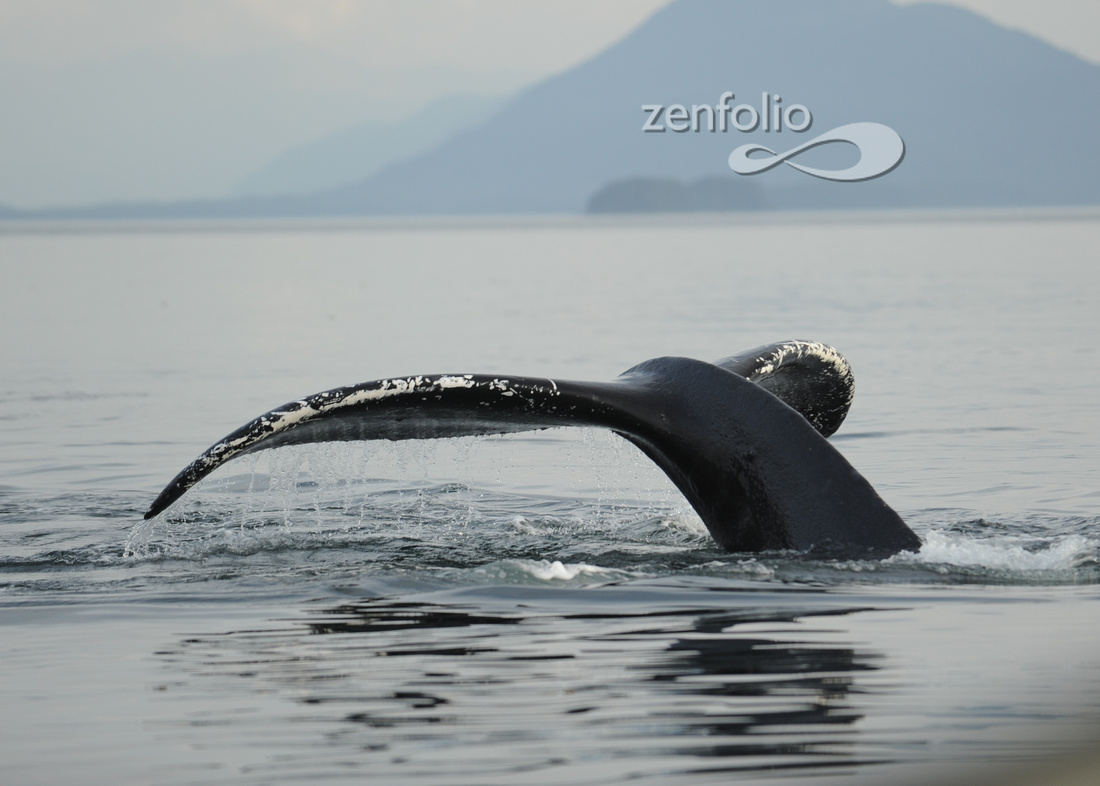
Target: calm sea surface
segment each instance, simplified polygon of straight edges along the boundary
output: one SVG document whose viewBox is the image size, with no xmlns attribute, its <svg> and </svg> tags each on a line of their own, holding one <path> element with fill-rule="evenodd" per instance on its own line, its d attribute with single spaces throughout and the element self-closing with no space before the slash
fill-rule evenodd
<svg viewBox="0 0 1100 786">
<path fill-rule="evenodd" d="M 424 784 L 813 783 L 1048 782 L 1100 738 L 1100 211 L 1033 214 L 946 214 L 331 224 L 21 228 L 0 230 L 0 781 L 7 783 L 420 783 Z M 644 359 L 675 354 L 710 360 L 789 337 L 834 344 L 856 369 L 857 399 L 834 443 L 925 540 L 924 549 L 880 562 L 813 561 L 791 553 L 729 554 L 717 549 L 677 490 L 632 447 L 601 431 L 551 431 L 500 438 L 294 447 L 232 462 L 156 521 L 140 519 L 156 493 L 204 448 L 258 414 L 300 396 L 344 384 L 414 373 L 480 372 L 604 381 Z"/>
</svg>

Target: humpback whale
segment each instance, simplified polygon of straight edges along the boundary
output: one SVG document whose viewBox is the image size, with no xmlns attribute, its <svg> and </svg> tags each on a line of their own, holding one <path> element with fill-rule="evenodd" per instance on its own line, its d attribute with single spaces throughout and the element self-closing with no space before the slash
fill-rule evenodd
<svg viewBox="0 0 1100 786">
<path fill-rule="evenodd" d="M 848 362 L 832 347 L 811 341 L 786 341 L 751 350 L 711 363 L 677 356 L 646 360 L 610 382 L 583 382 L 499 375 L 447 374 L 390 378 L 324 391 L 271 410 L 221 439 L 180 472 L 151 504 L 146 520 L 160 514 L 208 474 L 234 457 L 286 445 L 338 441 L 423 439 L 509 433 L 567 426 L 599 427 L 611 430 L 639 448 L 669 476 L 701 518 L 715 541 L 728 551 L 794 550 L 845 558 L 882 558 L 903 550 L 918 550 L 922 542 L 827 439 L 844 422 L 854 394 L 854 379 Z"/>
</svg>

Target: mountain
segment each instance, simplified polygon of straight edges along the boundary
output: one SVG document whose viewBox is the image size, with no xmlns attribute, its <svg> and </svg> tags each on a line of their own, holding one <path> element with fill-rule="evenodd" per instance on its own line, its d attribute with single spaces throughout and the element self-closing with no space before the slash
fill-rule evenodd
<svg viewBox="0 0 1100 786">
<path fill-rule="evenodd" d="M 888 124 L 906 140 L 906 158 L 896 170 L 879 179 L 853 184 L 814 179 L 785 166 L 753 177 L 766 188 L 771 206 L 796 208 L 1100 204 L 1100 158 L 1093 149 L 1096 128 L 1100 127 L 1100 67 L 959 8 L 934 4 L 899 7 L 883 0 L 680 0 L 660 12 L 623 41 L 567 73 L 533 87 L 513 101 L 493 122 L 459 136 L 430 155 L 390 168 L 371 179 L 327 196 L 329 210 L 375 213 L 579 212 L 592 194 L 611 181 L 640 176 L 692 179 L 729 172 L 726 161 L 734 147 L 753 141 L 784 151 L 821 132 L 856 121 Z M 754 105 L 765 92 L 811 108 L 814 123 L 808 133 L 642 133 L 642 104 L 715 104 L 724 91 L 734 91 L 737 100 Z"/>
<path fill-rule="evenodd" d="M 898 7 L 885 0 L 677 0 L 597 57 L 522 92 L 486 123 L 461 132 L 432 151 L 388 167 L 367 179 L 303 198 L 189 204 L 190 215 L 364 215 L 578 213 L 607 184 L 641 178 L 669 178 L 685 182 L 720 176 L 736 179 L 726 162 L 732 149 L 753 141 L 781 153 L 839 126 L 857 122 L 885 123 L 905 139 L 906 157 L 893 172 L 871 181 L 843 183 L 813 178 L 784 165 L 752 177 L 770 207 L 800 209 L 1063 205 L 1100 203 L 1100 158 L 1092 148 L 1100 119 L 1100 66 L 956 7 L 928 3 Z M 736 93 L 734 103 L 760 104 L 764 93 L 810 109 L 813 123 L 803 134 L 792 131 L 643 133 L 644 105 L 714 105 L 725 91 Z M 806 154 L 805 164 L 841 167 L 854 153 L 835 144 Z M 175 215 L 173 205 L 162 205 L 156 215 Z M 117 205 L 113 216 L 134 214 Z"/>
<path fill-rule="evenodd" d="M 234 190 L 234 196 L 269 196 L 310 193 L 344 185 L 350 182 L 364 180 L 387 166 L 428 152 L 459 132 L 483 124 L 493 116 L 504 103 L 504 98 L 495 96 L 455 95 L 438 99 L 410 117 L 398 122 L 373 122 L 360 124 L 287 151 L 241 181 Z"/>
</svg>

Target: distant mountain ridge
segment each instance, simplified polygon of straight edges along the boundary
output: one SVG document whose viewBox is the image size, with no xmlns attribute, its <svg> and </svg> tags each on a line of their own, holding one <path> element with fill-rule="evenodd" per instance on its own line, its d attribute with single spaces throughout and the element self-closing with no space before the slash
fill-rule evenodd
<svg viewBox="0 0 1100 786">
<path fill-rule="evenodd" d="M 234 197 L 269 197 L 290 194 L 304 194 L 342 186 L 351 182 L 365 180 L 384 167 L 428 152 L 459 132 L 484 123 L 492 118 L 506 101 L 501 96 L 453 95 L 436 100 L 410 117 L 397 122 L 376 122 L 357 125 L 287 151 L 241 181 L 234 190 Z"/>
<path fill-rule="evenodd" d="M 906 159 L 895 171 L 876 180 L 840 184 L 810 177 L 784 166 L 753 177 L 770 207 L 782 209 L 1032 206 L 1100 204 L 1100 159 L 1093 148 L 1100 123 L 1100 67 L 1024 34 L 1009 30 L 960 8 L 933 4 L 897 6 L 883 0 L 677 0 L 599 56 L 522 92 L 486 124 L 461 132 L 431 152 L 388 167 L 369 178 L 305 198 L 224 201 L 160 206 L 158 215 L 372 215 L 580 213 L 595 193 L 610 183 L 635 178 L 673 178 L 684 182 L 717 176 L 736 178 L 725 163 L 732 149 L 751 141 L 784 151 L 822 132 L 855 121 L 887 124 L 905 138 Z M 814 124 L 805 132 L 643 133 L 643 104 L 715 104 L 726 90 L 749 105 L 767 93 L 810 108 Z M 150 215 L 149 206 L 116 206 L 113 216 Z"/>
</svg>

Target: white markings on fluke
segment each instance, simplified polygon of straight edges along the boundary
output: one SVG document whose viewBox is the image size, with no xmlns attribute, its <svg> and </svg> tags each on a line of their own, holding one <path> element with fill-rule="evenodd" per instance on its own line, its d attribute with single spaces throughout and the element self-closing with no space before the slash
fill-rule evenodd
<svg viewBox="0 0 1100 786">
<path fill-rule="evenodd" d="M 852 373 L 850 367 L 846 360 L 835 348 L 819 342 L 805 341 L 792 341 L 779 346 L 755 371 L 749 379 L 770 375 L 787 361 L 809 356 L 817 358 L 835 368 L 839 376 L 846 378 L 852 378 Z"/>
<path fill-rule="evenodd" d="M 503 398 L 517 395 L 507 379 L 495 378 L 488 382 L 479 382 L 470 374 L 459 375 L 443 375 L 433 378 L 419 375 L 405 378 L 390 378 L 378 381 L 368 388 L 346 388 L 327 391 L 308 398 L 299 400 L 266 414 L 242 429 L 240 435 L 225 440 L 213 446 L 195 462 L 193 469 L 199 474 L 208 467 L 220 464 L 244 452 L 261 439 L 335 410 L 357 406 L 396 396 L 414 394 L 429 395 L 446 390 L 475 388 L 480 386 L 499 393 Z M 547 380 L 551 387 L 543 391 L 552 396 L 561 395 L 554 380 Z M 482 406 L 491 406 L 490 402 L 480 402 Z"/>
<path fill-rule="evenodd" d="M 464 388 L 472 388 L 475 384 L 471 375 L 454 376 L 444 375 L 437 380 L 436 385 L 441 389 Z"/>
</svg>

